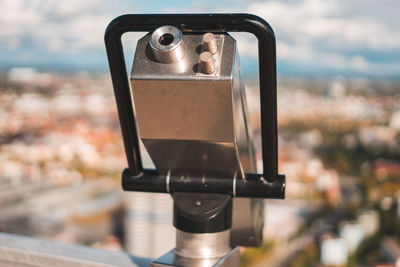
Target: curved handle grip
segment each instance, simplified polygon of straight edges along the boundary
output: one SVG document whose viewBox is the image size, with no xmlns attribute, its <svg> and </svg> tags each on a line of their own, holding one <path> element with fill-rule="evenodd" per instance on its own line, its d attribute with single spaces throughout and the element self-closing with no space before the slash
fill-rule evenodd
<svg viewBox="0 0 400 267">
<path fill-rule="evenodd" d="M 258 40 L 261 117 L 262 151 L 264 171 L 263 175 L 265 180 L 272 182 L 278 179 L 277 142 L 277 114 L 276 93 L 277 89 L 276 74 L 276 50 L 275 37 L 272 29 L 267 22 L 258 16 L 247 14 L 147 14 L 143 15 L 135 14 L 118 16 L 108 26 L 105 33 L 105 42 L 110 70 L 115 94 L 128 164 L 131 175 L 136 176 L 142 173 L 143 169 L 140 154 L 138 137 L 129 84 L 124 58 L 121 40 L 122 34 L 129 32 L 149 32 L 165 25 L 173 25 L 178 27 L 184 32 L 212 32 L 216 33 L 237 32 L 248 32 L 256 36 Z"/>
</svg>

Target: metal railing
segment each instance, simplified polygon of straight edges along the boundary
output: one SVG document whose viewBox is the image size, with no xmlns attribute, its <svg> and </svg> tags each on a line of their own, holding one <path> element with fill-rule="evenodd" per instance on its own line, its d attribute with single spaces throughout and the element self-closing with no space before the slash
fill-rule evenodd
<svg viewBox="0 0 400 267">
<path fill-rule="evenodd" d="M 83 246 L 62 244 L 54 242 L 27 237 L 12 234 L 0 233 L 0 266 L 5 267 L 17 266 L 30 267 L 44 267 L 49 266 L 54 267 L 58 266 L 91 267 L 121 266 L 125 267 L 142 266 L 150 266 L 152 259 L 136 257 L 127 253 L 119 252 L 115 252 Z"/>
</svg>

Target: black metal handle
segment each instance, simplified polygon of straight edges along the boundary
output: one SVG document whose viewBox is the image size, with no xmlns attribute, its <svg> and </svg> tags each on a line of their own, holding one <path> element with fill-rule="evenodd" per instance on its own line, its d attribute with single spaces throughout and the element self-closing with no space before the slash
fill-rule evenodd
<svg viewBox="0 0 400 267">
<path fill-rule="evenodd" d="M 263 169 L 263 179 L 271 183 L 278 180 L 284 185 L 283 176 L 278 176 L 277 143 L 277 114 L 276 93 L 277 89 L 276 74 L 276 50 L 275 37 L 272 29 L 266 21 L 257 16 L 248 14 L 141 14 L 130 14 L 117 17 L 108 26 L 105 33 L 105 41 L 109 65 L 116 99 L 123 138 L 130 174 L 136 177 L 144 173 L 140 154 L 138 137 L 129 84 L 124 58 L 121 37 L 125 32 L 149 32 L 165 25 L 173 25 L 178 27 L 184 32 L 212 32 L 216 33 L 237 32 L 248 32 L 256 36 L 258 40 L 261 118 Z"/>
<path fill-rule="evenodd" d="M 226 194 L 234 197 L 269 198 L 283 199 L 285 195 L 285 176 L 281 174 L 275 182 L 266 182 L 261 174 L 246 173 L 246 179 L 226 179 L 219 177 L 184 177 L 170 173 L 165 176 L 160 176 L 156 170 L 144 169 L 143 174 L 139 177 L 133 177 L 130 173 L 129 169 L 125 169 L 122 175 L 122 184 L 123 190 L 128 191 L 154 192 L 161 193 L 173 193 L 177 192 L 190 193 Z"/>
</svg>

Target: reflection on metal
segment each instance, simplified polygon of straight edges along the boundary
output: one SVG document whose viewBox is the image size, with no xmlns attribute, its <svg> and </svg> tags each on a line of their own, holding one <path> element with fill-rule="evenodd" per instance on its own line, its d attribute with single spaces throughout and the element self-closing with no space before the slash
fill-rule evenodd
<svg viewBox="0 0 400 267">
<path fill-rule="evenodd" d="M 232 95 L 230 91 L 231 81 L 216 81 L 204 80 L 200 83 L 196 81 L 188 81 L 168 80 L 164 81 L 142 80 L 133 80 L 132 85 L 135 107 L 137 114 L 140 135 L 142 139 L 179 140 L 192 140 L 220 142 L 234 142 L 233 124 Z"/>
<path fill-rule="evenodd" d="M 187 233 L 183 231 L 177 230 L 176 235 L 176 244 L 175 253 L 181 257 L 194 258 L 220 258 L 227 254 L 231 249 L 229 245 L 230 230 L 220 232 L 212 233 L 205 233 L 199 234 Z"/>
<path fill-rule="evenodd" d="M 285 189 L 285 176 L 279 174 L 280 181 L 266 182 L 261 174 L 246 174 L 246 179 L 237 179 L 236 175 L 231 179 L 227 179 L 222 176 L 194 176 L 182 175 L 182 172 L 175 173 L 170 171 L 164 176 L 159 175 L 156 170 L 144 169 L 142 175 L 138 176 L 132 176 L 129 170 L 125 169 L 122 176 L 122 183 L 124 191 L 156 192 L 163 193 L 175 193 L 179 192 L 216 194 L 227 195 L 239 198 L 251 197 L 252 198 L 270 198 L 281 199 Z"/>
<path fill-rule="evenodd" d="M 235 148 L 232 142 L 212 142 L 189 140 L 177 140 L 173 139 L 169 140 L 149 139 L 142 139 L 145 145 L 149 154 L 152 155 L 152 159 L 159 172 L 164 173 L 168 172 L 170 166 L 174 166 L 174 174 L 177 175 L 200 176 L 198 177 L 208 176 L 204 173 L 206 169 L 209 177 L 212 174 L 222 177 L 226 176 L 233 177 L 235 173 L 239 168 L 239 163 L 235 155 Z"/>
<path fill-rule="evenodd" d="M 154 56 L 157 61 L 163 63 L 173 63 L 181 61 L 185 55 L 185 51 L 183 43 L 182 32 L 177 28 L 173 26 L 163 26 L 154 31 L 150 37 L 149 44 L 152 50 Z"/>
<path fill-rule="evenodd" d="M 183 257 L 181 257 L 172 250 L 167 253 L 159 258 L 153 261 L 151 264 L 152 267 L 177 266 L 205 267 L 239 267 L 240 258 L 239 247 L 235 247 L 231 251 L 221 258 L 212 258 L 198 259 Z"/>
<path fill-rule="evenodd" d="M 214 34 L 209 32 L 203 35 L 202 43 L 203 43 L 204 50 L 209 52 L 213 55 L 217 53 L 218 48 L 217 45 L 217 41 L 214 35 Z"/>
<path fill-rule="evenodd" d="M 252 246 L 256 245 L 261 244 L 263 236 L 264 220 L 264 203 L 263 199 L 239 198 L 233 198 L 233 207 L 231 235 L 230 243 L 232 247 L 237 245 L 248 246 Z"/>
</svg>

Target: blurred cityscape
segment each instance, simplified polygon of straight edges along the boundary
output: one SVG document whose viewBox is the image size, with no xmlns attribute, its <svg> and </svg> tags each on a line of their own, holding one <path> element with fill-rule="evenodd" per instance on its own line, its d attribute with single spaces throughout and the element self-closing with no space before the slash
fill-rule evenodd
<svg viewBox="0 0 400 267">
<path fill-rule="evenodd" d="M 400 82 L 395 80 L 382 80 L 362 78 L 283 78 L 278 82 L 279 171 L 287 177 L 286 200 L 266 200 L 264 242 L 260 248 L 241 248 L 241 260 L 244 266 L 400 266 L 400 100 Z M 39 71 L 31 68 L 14 68 L 0 72 L 0 231 L 37 237 L 65 243 L 80 244 L 112 250 L 125 250 L 137 256 L 158 257 L 174 247 L 176 235 L 172 226 L 172 203 L 170 195 L 122 192 L 120 182 L 121 171 L 127 166 L 120 132 L 117 112 L 109 74 L 81 72 L 65 73 Z M 247 84 L 247 97 L 251 121 L 259 144 L 259 98 L 257 84 L 249 80 Z M 149 158 L 145 156 L 145 164 L 151 165 Z"/>
</svg>

